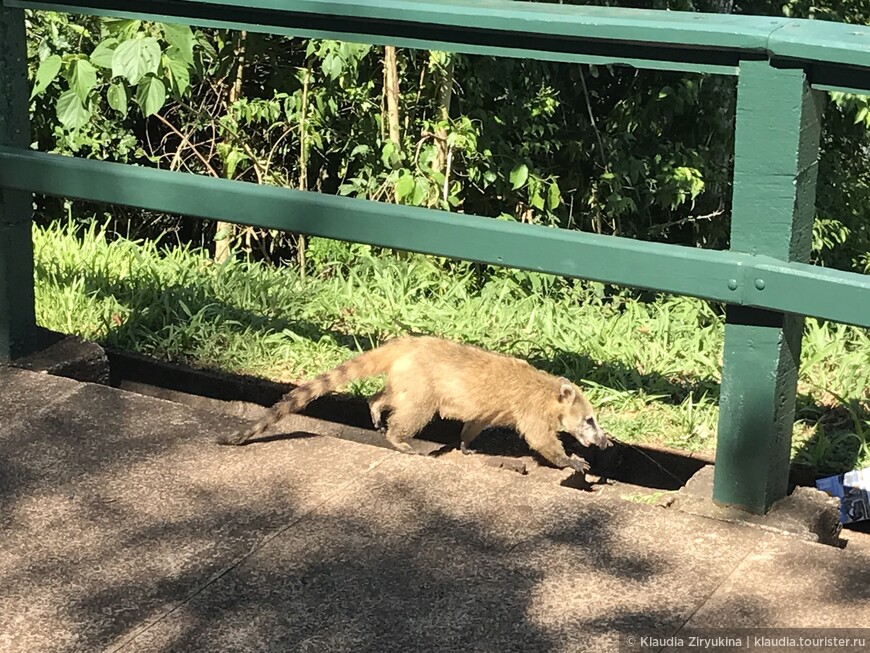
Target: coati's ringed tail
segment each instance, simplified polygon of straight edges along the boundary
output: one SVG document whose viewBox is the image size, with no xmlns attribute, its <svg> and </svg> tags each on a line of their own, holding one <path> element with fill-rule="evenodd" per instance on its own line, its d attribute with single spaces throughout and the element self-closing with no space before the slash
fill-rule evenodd
<svg viewBox="0 0 870 653">
<path fill-rule="evenodd" d="M 365 352 L 320 375 L 298 386 L 287 394 L 270 409 L 268 413 L 249 429 L 218 437 L 217 443 L 228 445 L 242 445 L 250 439 L 262 435 L 272 426 L 286 417 L 303 409 L 311 402 L 318 398 L 341 388 L 351 381 L 380 375 L 388 371 L 391 360 L 391 351 L 388 343 L 382 347 Z"/>
</svg>

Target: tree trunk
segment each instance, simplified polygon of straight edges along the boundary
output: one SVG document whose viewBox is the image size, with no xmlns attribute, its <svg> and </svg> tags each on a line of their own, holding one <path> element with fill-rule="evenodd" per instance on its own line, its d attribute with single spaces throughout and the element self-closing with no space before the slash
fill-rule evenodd
<svg viewBox="0 0 870 653">
<path fill-rule="evenodd" d="M 436 96 L 437 100 L 436 115 L 436 127 L 434 133 L 436 156 L 433 162 L 433 169 L 444 176 L 441 192 L 441 198 L 446 205 L 449 192 L 449 186 L 452 158 L 452 153 L 447 143 L 448 132 L 446 125 L 450 117 L 450 108 L 453 91 L 455 54 L 449 53 L 442 53 L 430 52 L 430 67 L 436 71 L 435 78 L 437 82 Z M 437 205 L 438 201 L 437 196 L 430 199 L 429 206 Z M 442 55 L 447 57 L 443 64 L 439 60 Z"/>
<path fill-rule="evenodd" d="M 454 54 L 448 54 L 447 62 L 443 67 L 439 67 L 437 97 L 437 121 L 442 124 L 437 127 L 435 133 L 437 152 L 434 169 L 447 175 L 446 165 L 448 160 L 447 131 L 444 124 L 449 120 L 453 89 L 454 77 Z"/>
<path fill-rule="evenodd" d="M 401 151 L 401 141 L 400 122 L 399 103 L 400 91 L 397 65 L 396 48 L 392 46 L 385 46 L 384 53 L 384 92 L 386 99 L 388 132 L 390 141 L 395 145 L 397 151 Z"/>
<path fill-rule="evenodd" d="M 400 124 L 400 111 L 399 106 L 400 92 L 396 50 L 395 46 L 384 46 L 384 96 L 386 100 L 386 120 L 389 139 L 394 146 L 397 153 L 401 153 L 402 147 Z M 398 259 L 404 259 L 408 257 L 409 253 L 401 250 L 393 250 Z M 394 193 L 394 199 L 398 204 L 398 197 Z"/>
<path fill-rule="evenodd" d="M 235 38 L 236 74 L 228 95 L 228 106 L 232 105 L 238 98 L 241 92 L 245 59 L 247 31 L 239 31 Z M 231 246 L 237 229 L 233 223 L 218 221 L 216 225 L 214 261 L 221 264 L 229 258 L 231 251 Z M 228 177 L 226 169 L 223 176 Z"/>
<path fill-rule="evenodd" d="M 299 166 L 298 189 L 304 191 L 308 190 L 308 177 L 307 173 L 308 159 L 307 118 L 309 87 L 311 75 L 311 68 L 307 66 L 303 73 L 303 83 L 300 114 L 299 133 Z M 300 276 L 304 279 L 306 272 L 306 243 L 304 235 L 297 233 L 296 242 L 296 253 Z"/>
<path fill-rule="evenodd" d="M 721 129 L 722 132 L 735 134 L 731 125 L 736 109 L 736 79 L 732 77 L 713 75 L 708 81 L 711 87 L 710 92 L 721 98 L 722 116 L 723 125 Z M 733 148 L 723 148 L 717 157 L 714 153 L 710 158 L 719 170 L 729 169 L 733 152 Z M 731 14 L 733 10 L 733 0 L 711 0 L 710 6 L 711 12 L 723 14 Z M 725 202 L 729 202 L 732 192 L 730 174 L 720 189 L 715 188 L 718 184 L 709 186 L 712 196 L 726 197 Z M 692 234 L 692 242 L 698 245 L 703 245 L 702 234 L 698 221 L 690 222 Z M 713 246 L 721 246 L 718 242 Z"/>
</svg>

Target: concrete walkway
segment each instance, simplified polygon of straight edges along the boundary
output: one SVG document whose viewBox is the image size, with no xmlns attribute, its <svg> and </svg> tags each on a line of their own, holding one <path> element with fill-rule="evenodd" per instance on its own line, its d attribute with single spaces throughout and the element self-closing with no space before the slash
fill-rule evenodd
<svg viewBox="0 0 870 653">
<path fill-rule="evenodd" d="M 323 424 L 301 417 L 283 425 L 290 436 L 236 449 L 212 445 L 213 435 L 243 424 L 237 419 L 95 385 L 0 366 L 0 652 L 192 651 L 397 651 L 602 651 L 663 649 L 618 647 L 630 635 L 673 636 L 701 628 L 846 626 L 870 624 L 870 556 L 622 500 L 606 493 L 582 492 L 488 467 L 402 454 L 314 434 Z"/>
</svg>

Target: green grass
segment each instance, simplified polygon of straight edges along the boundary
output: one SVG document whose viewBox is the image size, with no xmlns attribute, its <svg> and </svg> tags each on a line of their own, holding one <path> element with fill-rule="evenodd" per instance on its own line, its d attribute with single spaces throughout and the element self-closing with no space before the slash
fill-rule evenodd
<svg viewBox="0 0 870 653">
<path fill-rule="evenodd" d="M 682 297 L 660 296 L 643 299 L 593 283 L 576 283 L 530 273 L 501 270 L 483 280 L 473 264 L 452 264 L 448 273 L 443 260 L 417 255 L 401 258 L 373 253 L 370 247 L 312 239 L 308 256 L 314 267 L 303 277 L 293 268 L 277 268 L 236 259 L 217 266 L 202 251 L 108 238 L 96 225 L 78 232 L 67 224 L 34 230 L 38 321 L 47 327 L 172 361 L 289 381 L 300 380 L 337 364 L 353 353 L 404 332 L 432 333 L 520 356 L 551 372 L 567 376 L 585 386 L 606 427 L 620 439 L 708 452 L 714 451 L 723 333 L 722 311 L 706 302 Z M 870 465 L 870 337 L 867 330 L 807 320 L 793 454 L 800 463 L 826 472 Z M 378 381 L 357 385 L 353 391 L 370 392 Z"/>
<path fill-rule="evenodd" d="M 640 504 L 653 506 L 658 505 L 667 497 L 676 494 L 672 491 L 657 491 L 655 492 L 637 492 L 622 494 L 621 497 L 624 500 Z"/>
</svg>

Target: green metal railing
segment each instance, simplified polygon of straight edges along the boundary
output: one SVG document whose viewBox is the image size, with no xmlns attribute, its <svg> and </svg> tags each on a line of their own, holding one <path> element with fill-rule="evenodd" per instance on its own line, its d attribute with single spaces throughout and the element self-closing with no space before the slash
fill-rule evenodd
<svg viewBox="0 0 870 653">
<path fill-rule="evenodd" d="M 805 315 L 870 327 L 870 277 L 809 266 L 823 89 L 870 92 L 870 28 L 793 19 L 599 8 L 491 0 L 330 0 L 100 0 L 76 1 L 4 0 L 0 12 L 0 272 L 0 360 L 23 355 L 35 347 L 30 194 L 39 193 L 118 204 L 503 265 L 699 297 L 728 303 L 714 495 L 716 501 L 762 514 L 786 492 L 802 328 Z M 738 75 L 731 251 L 713 251 L 490 220 L 477 217 L 29 151 L 28 100 L 22 7 L 149 19 L 282 34 L 478 54 Z"/>
</svg>

